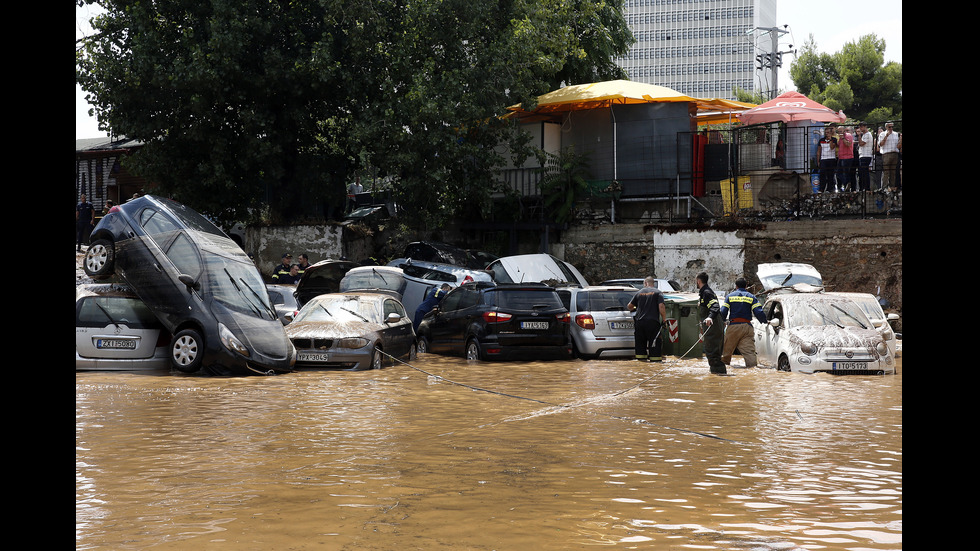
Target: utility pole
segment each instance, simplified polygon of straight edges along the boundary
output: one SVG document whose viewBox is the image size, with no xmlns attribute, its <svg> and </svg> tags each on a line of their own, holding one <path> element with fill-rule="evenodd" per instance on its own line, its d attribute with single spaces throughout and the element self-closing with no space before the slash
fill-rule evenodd
<svg viewBox="0 0 980 551">
<path fill-rule="evenodd" d="M 778 93 L 778 73 L 779 69 L 782 65 L 782 53 L 790 53 L 795 50 L 780 53 L 778 43 L 779 37 L 789 32 L 785 29 L 789 26 L 784 24 L 783 28 L 775 27 L 757 27 L 749 31 L 749 35 L 756 31 L 769 32 L 771 39 L 771 48 L 770 53 L 756 55 L 757 68 L 762 69 L 769 68 L 772 76 L 771 82 L 770 99 L 774 98 Z"/>
</svg>

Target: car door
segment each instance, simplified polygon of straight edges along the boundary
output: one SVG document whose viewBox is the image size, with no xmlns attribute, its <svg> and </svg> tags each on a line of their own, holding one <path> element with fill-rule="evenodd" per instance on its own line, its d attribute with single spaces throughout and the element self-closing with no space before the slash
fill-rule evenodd
<svg viewBox="0 0 980 551">
<path fill-rule="evenodd" d="M 453 343 L 458 341 L 461 337 L 452 333 L 458 327 L 455 321 L 458 314 L 457 310 L 461 299 L 466 290 L 458 288 L 449 292 L 436 309 L 427 320 L 429 331 L 430 347 L 433 352 L 448 353 Z"/>
<path fill-rule="evenodd" d="M 773 301 L 766 304 L 763 310 L 768 320 L 779 318 L 780 322 L 780 327 L 774 327 L 768 323 L 764 324 L 755 322 L 753 324 L 756 333 L 755 338 L 756 352 L 760 360 L 769 363 L 775 363 L 778 347 L 778 342 L 780 330 L 785 323 L 784 317 L 781 304 L 777 301 Z"/>
<path fill-rule="evenodd" d="M 396 357 L 401 357 L 408 354 L 415 339 L 412 322 L 402 304 L 395 300 L 390 298 L 383 301 L 383 323 L 385 327 L 384 332 L 389 353 Z M 388 321 L 388 316 L 393 313 L 399 315 L 401 319 L 393 323 Z"/>
<path fill-rule="evenodd" d="M 167 326 L 168 331 L 173 329 L 174 319 L 186 311 L 185 300 L 177 286 L 183 287 L 177 279 L 177 271 L 167 256 L 165 251 L 182 232 L 182 228 L 165 213 L 149 206 L 136 214 L 135 222 L 139 227 L 139 234 L 134 237 L 140 243 L 126 248 L 126 268 L 123 275 L 143 301 Z"/>
</svg>

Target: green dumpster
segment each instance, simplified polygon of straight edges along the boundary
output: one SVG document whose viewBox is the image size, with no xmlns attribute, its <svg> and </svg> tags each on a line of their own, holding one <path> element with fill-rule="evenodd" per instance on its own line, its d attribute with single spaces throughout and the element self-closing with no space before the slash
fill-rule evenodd
<svg viewBox="0 0 980 551">
<path fill-rule="evenodd" d="M 687 359 L 703 357 L 703 346 L 700 340 L 700 334 L 698 309 L 699 295 L 695 293 L 687 293 L 669 292 L 664 295 L 666 315 L 666 323 L 662 332 L 663 354 Z"/>
</svg>

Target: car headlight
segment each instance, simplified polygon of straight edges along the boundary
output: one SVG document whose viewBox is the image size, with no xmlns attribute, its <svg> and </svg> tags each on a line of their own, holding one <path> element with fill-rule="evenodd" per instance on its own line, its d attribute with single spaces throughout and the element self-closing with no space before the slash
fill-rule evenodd
<svg viewBox="0 0 980 551">
<path fill-rule="evenodd" d="M 227 349 L 246 357 L 250 357 L 250 352 L 244 345 L 224 324 L 218 323 L 218 331 L 220 340 Z"/>
<path fill-rule="evenodd" d="M 801 352 L 809 356 L 813 356 L 817 353 L 818 347 L 812 342 L 805 341 L 800 345 Z"/>
<path fill-rule="evenodd" d="M 368 345 L 369 343 L 368 339 L 359 337 L 352 337 L 348 338 L 344 338 L 340 339 L 335 342 L 335 347 L 342 348 L 355 349 L 362 348 Z"/>
<path fill-rule="evenodd" d="M 876 350 L 880 356 L 888 356 L 888 349 L 886 344 L 882 341 L 878 341 L 875 346 Z"/>
</svg>

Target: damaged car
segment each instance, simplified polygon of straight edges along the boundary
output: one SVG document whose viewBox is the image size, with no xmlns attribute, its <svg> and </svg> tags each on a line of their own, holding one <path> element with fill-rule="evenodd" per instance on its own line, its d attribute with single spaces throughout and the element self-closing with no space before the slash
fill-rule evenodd
<svg viewBox="0 0 980 551">
<path fill-rule="evenodd" d="M 848 298 L 821 293 L 782 293 L 769 296 L 762 308 L 769 323 L 763 324 L 753 320 L 755 346 L 760 364 L 774 366 L 779 370 L 807 373 L 823 372 L 838 375 L 857 375 L 894 373 L 895 365 L 894 358 L 882 336 L 858 305 Z"/>
<path fill-rule="evenodd" d="M 104 280 L 114 275 L 122 277 L 172 336 L 169 354 L 172 366 L 181 372 L 193 373 L 205 368 L 213 374 L 264 374 L 293 371 L 294 350 L 272 305 L 260 274 L 251 260 L 238 245 L 206 217 L 180 203 L 161 197 L 146 195 L 112 208 L 92 231 L 90 245 L 83 261 L 84 273 L 96 280 Z"/>
<path fill-rule="evenodd" d="M 76 286 L 76 370 L 103 370 L 120 371 L 169 370 L 168 347 L 171 337 L 154 315 L 128 286 L 116 284 L 85 284 Z"/>
<path fill-rule="evenodd" d="M 412 361 L 416 356 L 415 335 L 411 319 L 398 299 L 385 294 L 356 292 L 325 294 L 315 297 L 304 305 L 286 331 L 297 351 L 297 366 L 354 370 L 379 369 L 390 362 L 390 357 Z"/>
</svg>

